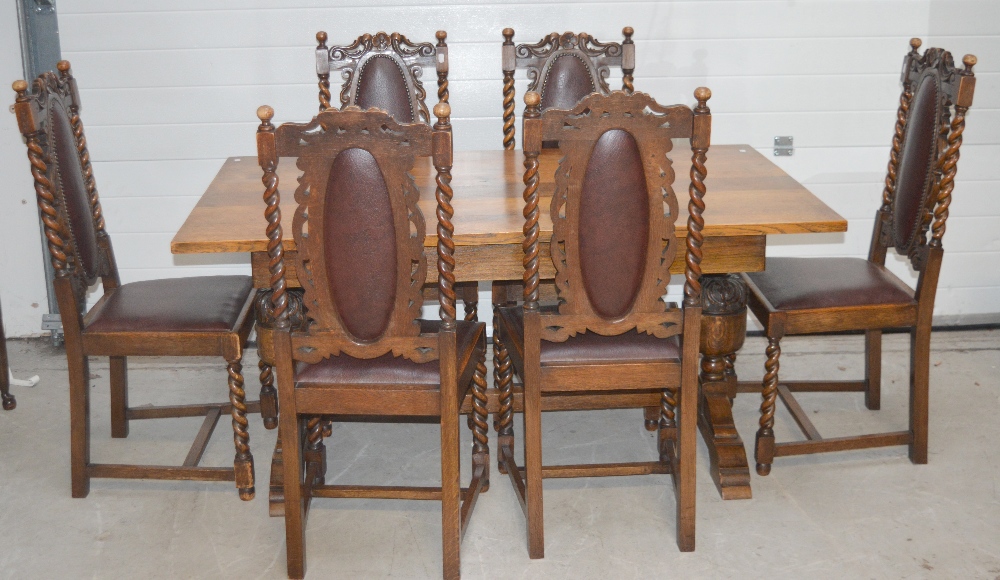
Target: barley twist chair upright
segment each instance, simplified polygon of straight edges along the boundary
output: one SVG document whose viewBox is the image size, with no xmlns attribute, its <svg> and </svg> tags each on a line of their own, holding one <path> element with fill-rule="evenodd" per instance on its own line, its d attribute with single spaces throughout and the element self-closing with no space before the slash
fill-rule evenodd
<svg viewBox="0 0 1000 580">
<path fill-rule="evenodd" d="M 523 304 L 498 306 L 494 342 L 494 362 L 500 398 L 498 458 L 501 472 L 509 475 L 526 514 L 529 557 L 544 556 L 542 478 L 585 477 L 671 473 L 677 502 L 677 543 L 682 551 L 692 551 L 695 544 L 695 465 L 701 289 L 705 162 L 710 140 L 709 89 L 695 90 L 696 109 L 678 105 L 664 108 L 644 93 L 591 94 L 570 110 L 551 109 L 542 114 L 539 93 L 527 92 L 524 122 L 524 249 Z M 542 410 L 590 410 L 659 407 L 658 462 L 542 466 Z M 539 304 L 539 207 L 541 195 L 551 194 L 552 244 L 557 304 Z M 674 138 L 688 140 L 692 150 L 686 239 L 677 235 L 678 201 L 672 186 L 676 170 L 667 156 Z M 557 168 L 553 192 L 538 192 L 539 153 L 544 140 L 557 141 L 564 156 Z M 515 463 L 512 406 L 514 373 L 523 382 L 524 468 Z M 670 278 L 669 267 L 678 251 L 686 252 L 683 306 L 663 302 Z"/>
<path fill-rule="evenodd" d="M 632 27 L 625 27 L 622 31 L 625 40 L 621 43 L 602 43 L 586 33 L 552 32 L 536 43 L 514 45 L 513 38 L 515 34 L 513 28 L 505 28 L 502 32 L 504 39 L 502 47 L 503 93 L 503 145 L 506 150 L 515 149 L 514 76 L 517 69 L 525 69 L 529 80 L 528 90 L 540 93 L 542 112 L 550 108 L 570 109 L 586 96 L 595 92 L 607 95 L 611 90 L 607 83 L 611 65 L 622 69 L 623 77 L 622 91 L 633 93 L 633 76 L 635 64 L 635 49 Z"/>
<path fill-rule="evenodd" d="M 151 280 L 122 284 L 99 200 L 80 115 L 80 98 L 68 61 L 60 61 L 57 73 L 42 73 L 35 82 L 31 94 L 25 81 L 14 82 L 16 122 L 25 138 L 48 250 L 55 272 L 54 286 L 63 326 L 69 371 L 72 497 L 88 496 L 91 478 L 110 478 L 235 481 L 242 500 L 252 499 L 255 493 L 253 456 L 250 452 L 246 413 L 258 411 L 259 405 L 245 401 L 242 371 L 242 354 L 253 325 L 253 288 L 250 276 L 215 276 Z M 104 464 L 91 462 L 89 400 L 90 383 L 89 356 L 110 356 L 111 414 L 111 437 L 126 438 L 131 420 L 205 415 L 205 420 L 182 466 Z M 220 356 L 228 365 L 229 402 L 216 404 L 129 407 L 126 359 L 130 356 Z M 198 465 L 221 414 L 231 412 L 236 452 L 233 467 L 210 467 Z M 86 293 L 99 278 L 104 290 L 96 304 L 87 312 Z"/>
<path fill-rule="evenodd" d="M 449 104 L 440 102 L 434 110 L 438 120 L 432 127 L 424 123 L 400 123 L 382 109 L 324 109 L 309 123 L 272 126 L 273 111 L 267 106 L 259 108 L 258 154 L 264 177 L 272 312 L 275 322 L 274 346 L 279 398 L 288 576 L 300 579 L 305 573 L 305 519 L 312 498 L 368 498 L 441 500 L 444 578 L 459 578 L 459 546 L 479 494 L 489 486 L 489 458 L 486 416 L 485 324 L 456 319 L 451 177 L 452 153 Z M 441 487 L 348 486 L 326 484 L 322 424 L 313 418 L 321 416 L 334 421 L 441 422 Z M 437 274 L 440 320 L 421 320 L 422 288 L 428 279 L 424 252 L 425 222 L 417 203 L 421 194 L 409 173 L 417 159 L 432 156 L 437 173 Z M 304 290 L 301 306 L 289 300 L 285 271 L 282 207 L 278 191 L 278 161 L 285 157 L 296 157 L 300 174 L 293 198 L 292 237 L 297 251 L 294 266 Z M 468 489 L 460 489 L 459 446 L 460 407 L 467 403 L 473 410 L 472 481 Z"/>
<path fill-rule="evenodd" d="M 775 457 L 900 445 L 908 445 L 910 461 L 919 465 L 928 462 L 929 349 L 934 299 L 944 251 L 943 241 L 967 112 L 973 101 L 975 56 L 964 56 L 964 69 L 956 68 L 950 53 L 936 47 L 919 54 L 920 39 L 911 39 L 911 51 L 904 57 L 903 86 L 881 206 L 877 211 L 868 258 L 767 258 L 765 271 L 742 275 L 749 288 L 749 307 L 764 326 L 768 342 L 762 390 L 761 418 L 755 444 L 756 470 L 761 475 L 769 474 Z M 881 345 L 883 329 L 910 328 L 909 427 L 901 431 L 824 439 L 793 394 L 797 392 L 864 392 L 867 409 L 876 410 L 881 407 Z M 862 330 L 865 334 L 865 378 L 852 381 L 790 381 L 779 378 L 780 341 L 784 336 Z M 776 442 L 773 428 L 776 398 L 780 397 L 805 435 L 805 441 Z M 888 249 L 893 248 L 920 274 L 914 290 L 884 267 Z"/>
</svg>

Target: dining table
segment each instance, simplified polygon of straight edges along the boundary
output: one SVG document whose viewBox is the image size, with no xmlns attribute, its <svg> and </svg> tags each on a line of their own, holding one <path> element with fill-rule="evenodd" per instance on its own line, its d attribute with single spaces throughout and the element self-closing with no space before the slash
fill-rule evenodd
<svg viewBox="0 0 1000 580">
<path fill-rule="evenodd" d="M 708 152 L 704 219 L 702 356 L 700 373 L 699 428 L 709 450 L 711 476 L 724 500 L 751 498 L 750 473 L 745 447 L 733 421 L 732 404 L 738 388 L 733 364 L 746 332 L 746 289 L 736 273 L 762 271 L 765 266 L 766 242 L 768 235 L 845 232 L 847 221 L 764 155 L 747 144 L 713 145 Z M 456 282 L 494 282 L 493 301 L 516 298 L 517 282 L 523 278 L 523 155 L 520 150 L 455 151 L 452 172 Z M 173 254 L 226 253 L 249 253 L 254 284 L 264 299 L 270 291 L 261 170 L 254 155 L 228 158 L 170 243 Z M 418 159 L 411 174 L 421 193 L 419 206 L 424 216 L 435 216 L 435 170 L 429 157 Z M 690 148 L 678 141 L 668 155 L 677 177 L 673 182 L 681 208 L 686 208 Z M 548 208 L 560 155 L 559 149 L 543 149 L 539 157 L 541 207 Z M 540 278 L 549 279 L 556 275 L 547 244 L 553 228 L 547 211 L 540 215 Z M 294 158 L 282 158 L 277 169 L 281 191 L 289 201 L 299 174 Z M 429 226 L 424 243 L 429 284 L 436 282 L 437 238 Z M 286 274 L 291 287 L 297 285 L 294 268 L 295 241 L 288 235 L 284 240 Z M 280 459 L 280 448 L 272 463 L 271 514 L 282 513 L 281 486 L 274 483 L 274 466 Z M 686 235 L 687 209 L 682 209 L 676 224 L 679 239 Z M 271 356 L 264 347 L 260 350 L 262 378 L 268 374 Z M 499 407 L 498 392 L 488 389 L 488 412 L 495 413 Z M 684 252 L 678 252 L 670 273 L 684 274 Z M 646 410 L 646 427 L 655 428 L 659 407 Z M 515 391 L 515 411 L 520 410 L 520 393 Z M 261 324 L 258 333 L 266 336 L 267 324 Z"/>
</svg>

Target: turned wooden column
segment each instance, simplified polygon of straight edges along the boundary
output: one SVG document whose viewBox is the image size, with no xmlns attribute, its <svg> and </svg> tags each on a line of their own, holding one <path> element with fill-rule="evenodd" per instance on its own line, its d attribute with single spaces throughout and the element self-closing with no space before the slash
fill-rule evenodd
<svg viewBox="0 0 1000 580">
<path fill-rule="evenodd" d="M 711 475 L 724 499 L 749 499 L 751 495 L 749 470 L 744 445 L 735 427 L 732 414 L 732 402 L 736 395 L 737 382 L 733 364 L 737 352 L 743 345 L 746 332 L 747 287 L 737 274 L 703 275 L 702 303 L 703 307 L 700 342 L 702 356 L 700 377 L 701 393 L 699 404 L 699 427 L 709 449 L 711 464 Z"/>
</svg>

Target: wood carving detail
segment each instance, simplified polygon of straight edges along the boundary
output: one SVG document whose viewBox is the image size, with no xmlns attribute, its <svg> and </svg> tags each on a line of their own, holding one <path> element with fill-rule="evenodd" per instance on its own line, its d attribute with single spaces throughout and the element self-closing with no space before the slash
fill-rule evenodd
<svg viewBox="0 0 1000 580">
<path fill-rule="evenodd" d="M 623 52 L 621 43 L 602 43 L 586 33 L 575 34 L 571 32 L 559 33 L 553 32 L 534 44 L 522 44 L 515 47 L 516 67 L 526 68 L 529 81 L 528 91 L 545 92 L 544 83 L 549 69 L 558 58 L 570 55 L 580 60 L 591 74 L 592 85 L 606 95 L 610 90 L 607 82 L 610 72 L 609 66 L 620 66 Z"/>
<path fill-rule="evenodd" d="M 324 108 L 324 95 L 326 99 L 326 107 L 330 107 L 329 74 L 333 71 L 340 71 L 343 84 L 339 97 L 342 109 L 355 104 L 362 71 L 372 58 L 388 58 L 398 66 L 407 87 L 410 107 L 414 120 L 430 124 L 430 115 L 425 101 L 426 95 L 421 79 L 425 67 L 436 68 L 439 72 L 439 88 L 447 85 L 447 52 L 443 38 L 439 38 L 440 49 L 430 42 L 414 43 L 399 33 L 379 32 L 373 35 L 364 33 L 348 46 L 325 46 L 326 34 L 317 35 L 317 74 L 320 80 L 320 92 L 321 112 Z M 443 56 L 443 62 L 438 62 L 439 51 Z"/>
</svg>

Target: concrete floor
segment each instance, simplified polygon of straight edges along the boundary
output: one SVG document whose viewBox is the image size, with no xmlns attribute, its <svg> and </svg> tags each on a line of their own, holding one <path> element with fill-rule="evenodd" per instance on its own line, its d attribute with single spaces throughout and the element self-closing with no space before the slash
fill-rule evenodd
<svg viewBox="0 0 1000 580">
<path fill-rule="evenodd" d="M 932 338 L 930 464 L 912 466 L 903 447 L 779 459 L 769 477 L 752 476 L 754 500 L 722 502 L 709 478 L 706 447 L 699 445 L 697 551 L 681 554 L 675 546 L 674 496 L 668 476 L 545 481 L 546 558 L 534 561 L 527 558 L 523 517 L 507 480 L 494 471 L 492 488 L 480 499 L 462 547 L 464 578 L 1000 578 L 1000 377 L 1000 331 L 936 332 Z M 94 480 L 88 499 L 69 497 L 67 378 L 64 353 L 42 341 L 8 342 L 14 374 L 42 376 L 38 387 L 14 389 L 19 407 L 0 415 L 0 578 L 285 578 L 284 520 L 267 517 L 266 491 L 275 432 L 265 430 L 255 416 L 250 425 L 257 465 L 258 498 L 242 503 L 230 483 Z M 439 503 L 319 499 L 310 514 L 307 555 L 309 578 L 438 578 L 441 572 Z M 352 425 L 336 425 L 331 443 L 328 482 L 434 485 L 439 475 L 437 425 Z M 654 459 L 654 436 L 643 429 L 641 412 L 550 413 L 543 417 L 546 462 Z M 128 440 L 109 439 L 107 361 L 94 360 L 92 410 L 94 461 L 181 463 L 200 419 L 134 421 Z M 889 335 L 885 345 L 883 411 L 866 411 L 860 394 L 803 396 L 806 409 L 824 409 L 814 420 L 825 436 L 906 428 L 908 335 Z M 133 359 L 130 363 L 132 405 L 220 400 L 227 395 L 224 366 L 213 359 Z M 785 377 L 858 377 L 862 369 L 861 337 L 784 340 L 781 371 Z M 736 422 L 751 454 L 759 397 L 743 394 L 735 403 Z M 762 376 L 764 342 L 749 338 L 736 368 L 745 379 Z M 233 457 L 227 423 L 221 423 L 203 464 L 223 465 Z M 799 436 L 780 404 L 776 429 L 779 439 Z M 247 355 L 248 385 L 253 385 L 257 359 Z"/>
</svg>

